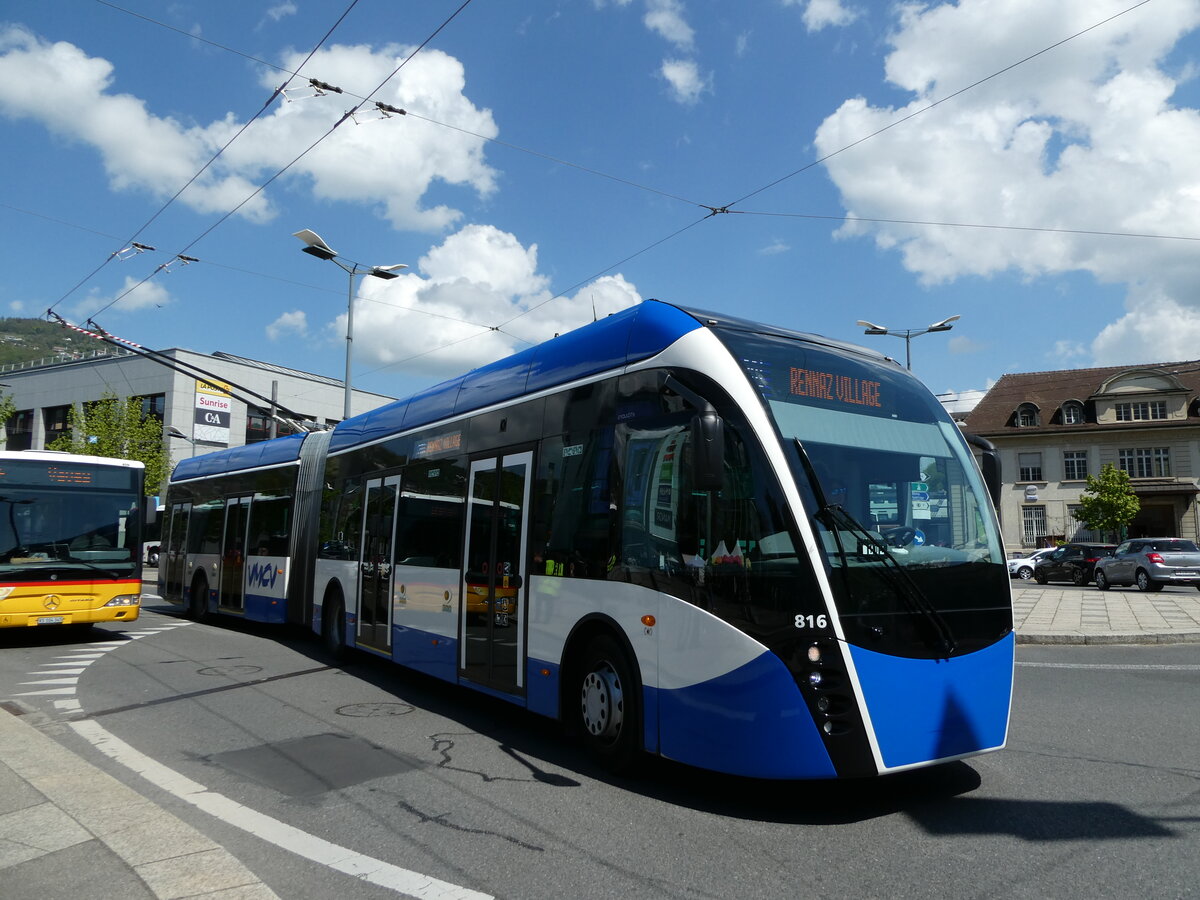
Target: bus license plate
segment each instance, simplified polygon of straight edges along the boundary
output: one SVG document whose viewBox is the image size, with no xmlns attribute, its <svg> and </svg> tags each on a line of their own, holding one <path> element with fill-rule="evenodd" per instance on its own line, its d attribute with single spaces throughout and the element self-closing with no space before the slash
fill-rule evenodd
<svg viewBox="0 0 1200 900">
<path fill-rule="evenodd" d="M 65 621 L 63 616 L 48 616 L 44 617 L 40 617 L 36 620 L 38 625 L 46 625 L 61 624 Z"/>
</svg>

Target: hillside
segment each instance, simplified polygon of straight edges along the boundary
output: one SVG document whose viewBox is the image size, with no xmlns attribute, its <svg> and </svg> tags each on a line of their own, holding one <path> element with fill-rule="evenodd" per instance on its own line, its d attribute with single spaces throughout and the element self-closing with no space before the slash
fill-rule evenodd
<svg viewBox="0 0 1200 900">
<path fill-rule="evenodd" d="M 102 343 L 70 331 L 56 324 L 35 318 L 0 317 L 0 366 L 33 361 L 62 355 L 89 352 L 105 347 Z"/>
</svg>

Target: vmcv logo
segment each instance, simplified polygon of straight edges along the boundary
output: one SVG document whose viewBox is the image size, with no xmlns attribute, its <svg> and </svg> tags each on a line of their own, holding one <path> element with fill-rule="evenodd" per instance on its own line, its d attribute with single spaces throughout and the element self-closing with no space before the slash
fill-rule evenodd
<svg viewBox="0 0 1200 900">
<path fill-rule="evenodd" d="M 273 588 L 281 571 L 271 564 L 260 564 L 256 563 L 251 566 L 248 575 L 248 585 L 256 587 Z"/>
</svg>

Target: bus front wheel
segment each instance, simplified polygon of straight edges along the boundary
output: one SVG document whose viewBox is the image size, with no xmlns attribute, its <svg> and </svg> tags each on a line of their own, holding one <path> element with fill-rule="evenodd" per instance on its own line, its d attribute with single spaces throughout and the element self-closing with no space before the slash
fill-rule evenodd
<svg viewBox="0 0 1200 900">
<path fill-rule="evenodd" d="M 585 743 L 607 769 L 614 772 L 629 772 L 641 758 L 640 719 L 641 715 L 637 681 L 627 655 L 616 641 L 608 635 L 599 635 L 589 643 L 578 671 L 576 701 L 578 705 L 577 722 Z"/>
</svg>

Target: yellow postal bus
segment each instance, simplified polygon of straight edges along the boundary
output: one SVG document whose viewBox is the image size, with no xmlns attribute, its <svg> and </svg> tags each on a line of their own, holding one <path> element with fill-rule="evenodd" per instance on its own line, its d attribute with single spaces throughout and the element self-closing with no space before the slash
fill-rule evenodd
<svg viewBox="0 0 1200 900">
<path fill-rule="evenodd" d="M 141 504 L 145 468 L 141 462 L 46 451 L 0 452 L 0 627 L 66 626 L 85 631 L 97 622 L 136 620 L 140 611 L 142 526 Z"/>
</svg>

